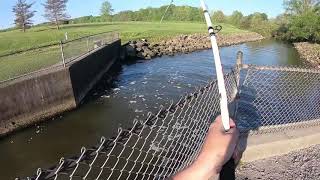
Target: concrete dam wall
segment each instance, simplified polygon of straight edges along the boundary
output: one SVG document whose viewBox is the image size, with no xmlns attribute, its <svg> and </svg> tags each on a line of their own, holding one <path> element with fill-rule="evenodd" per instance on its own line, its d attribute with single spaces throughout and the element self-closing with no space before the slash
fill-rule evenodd
<svg viewBox="0 0 320 180">
<path fill-rule="evenodd" d="M 35 73 L 0 85 L 0 136 L 3 136 L 15 130 L 35 123 L 63 112 L 76 108 L 91 89 L 110 68 L 119 57 L 121 48 L 121 39 L 109 44 L 101 47 L 87 54 L 80 57 L 65 66 L 67 67 L 58 66 L 48 70 Z"/>
</svg>

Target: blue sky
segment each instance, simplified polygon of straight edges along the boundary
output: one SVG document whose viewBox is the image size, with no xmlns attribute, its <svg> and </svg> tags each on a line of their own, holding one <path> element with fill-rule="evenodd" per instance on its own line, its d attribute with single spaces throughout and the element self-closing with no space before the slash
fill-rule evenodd
<svg viewBox="0 0 320 180">
<path fill-rule="evenodd" d="M 261 0 L 207 0 L 208 7 L 212 10 L 221 10 L 227 14 L 231 14 L 235 10 L 239 10 L 246 15 L 255 12 L 263 12 L 267 13 L 270 17 L 274 17 L 283 12 L 282 0 L 267 0 L 269 1 Z M 68 13 L 72 18 L 77 17 L 88 15 L 99 15 L 100 8 L 101 4 L 104 0 L 69 0 L 68 5 Z M 162 5 L 168 4 L 171 0 L 109 0 L 116 12 L 124 10 L 137 10 L 141 8 L 145 8 L 150 6 L 154 7 L 158 7 Z M 14 15 L 12 12 L 12 8 L 16 1 L 17 0 L 0 0 L 0 29 L 7 28 L 13 26 Z M 29 2 L 35 2 L 35 5 L 33 7 L 37 12 L 33 19 L 35 24 L 36 23 L 44 22 L 46 20 L 42 17 L 44 10 L 42 4 L 46 0 L 26 0 Z M 176 5 L 184 5 L 199 6 L 199 0 L 174 0 Z"/>
</svg>

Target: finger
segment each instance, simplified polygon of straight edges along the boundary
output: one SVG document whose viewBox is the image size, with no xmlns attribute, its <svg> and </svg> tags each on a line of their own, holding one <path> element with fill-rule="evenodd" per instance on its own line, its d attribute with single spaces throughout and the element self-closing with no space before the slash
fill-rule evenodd
<svg viewBox="0 0 320 180">
<path fill-rule="evenodd" d="M 230 126 L 230 128 L 235 128 L 236 126 L 235 122 L 230 118 L 229 122 Z"/>
</svg>

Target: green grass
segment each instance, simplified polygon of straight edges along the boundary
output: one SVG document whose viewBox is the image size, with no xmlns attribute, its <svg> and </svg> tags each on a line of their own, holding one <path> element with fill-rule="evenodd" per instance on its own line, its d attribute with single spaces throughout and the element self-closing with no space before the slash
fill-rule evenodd
<svg viewBox="0 0 320 180">
<path fill-rule="evenodd" d="M 102 23 L 82 24 L 68 25 L 62 26 L 61 30 L 57 30 L 52 27 L 37 27 L 29 29 L 25 34 L 19 30 L 15 30 L 6 32 L 0 32 L 0 55 L 6 54 L 14 51 L 28 49 L 34 47 L 56 43 L 63 39 L 66 32 L 68 32 L 69 39 L 73 39 L 85 36 L 108 31 L 119 31 L 123 42 L 130 40 L 142 38 L 146 38 L 154 41 L 158 41 L 167 38 L 180 34 L 201 33 L 206 33 L 206 25 L 202 23 L 163 23 L 163 24 L 152 22 L 115 22 L 111 23 Z M 239 33 L 246 32 L 227 24 L 223 24 L 222 34 Z"/>
<path fill-rule="evenodd" d="M 0 58 L 0 81 L 16 77 L 17 76 L 35 71 L 40 69 L 45 68 L 58 63 L 59 62 L 61 62 L 61 58 L 60 47 L 58 46 L 54 46 L 52 47 L 37 51 L 32 51 L 9 56 L 3 57 Z"/>
<path fill-rule="evenodd" d="M 123 43 L 124 43 L 130 40 L 145 38 L 155 42 L 182 34 L 206 33 L 207 29 L 206 25 L 202 23 L 176 23 L 172 22 L 163 24 L 151 22 L 114 22 L 112 23 L 99 23 L 85 24 L 65 25 L 59 30 L 57 30 L 52 27 L 37 27 L 29 29 L 26 33 L 16 30 L 4 32 L 0 32 L 0 56 L 6 54 L 36 47 L 58 43 L 63 38 L 65 33 L 68 32 L 69 40 L 75 39 L 81 37 L 109 31 L 119 31 Z M 61 62 L 61 56 L 58 45 L 50 48 L 22 53 L 5 57 L 0 57 L 0 81 L 40 69 Z M 79 41 L 68 47 L 68 45 L 65 50 L 67 58 L 75 56 L 75 53 L 82 53 L 86 52 L 86 42 Z M 248 32 L 243 30 L 238 29 L 233 26 L 226 24 L 222 24 L 223 27 L 222 34 L 234 34 Z"/>
</svg>

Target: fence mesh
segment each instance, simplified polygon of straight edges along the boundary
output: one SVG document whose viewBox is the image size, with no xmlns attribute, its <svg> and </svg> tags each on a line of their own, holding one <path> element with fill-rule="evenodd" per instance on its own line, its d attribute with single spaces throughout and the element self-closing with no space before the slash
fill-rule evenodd
<svg viewBox="0 0 320 180">
<path fill-rule="evenodd" d="M 115 32 L 108 32 L 106 33 L 96 34 L 96 35 L 84 37 L 79 39 L 63 43 L 63 49 L 65 61 L 67 63 L 72 61 L 80 56 L 81 56 L 94 50 L 107 44 L 119 39 L 119 34 Z"/>
<path fill-rule="evenodd" d="M 64 42 L 61 44 L 59 44 L 31 49 L 26 51 L 14 53 L 9 55 L 1 56 L 0 59 L 0 83 L 2 83 L 24 76 L 40 71 L 44 71 L 50 68 L 54 68 L 58 66 L 63 66 L 63 63 L 68 63 L 76 59 L 76 58 L 92 51 L 107 44 L 119 39 L 118 33 L 114 32 L 106 32 L 108 33 L 103 33 L 85 37 L 70 41 Z"/>
<path fill-rule="evenodd" d="M 164 179 L 174 174 L 189 165 L 197 156 L 201 148 L 209 127 L 213 120 L 219 113 L 219 95 L 217 82 L 213 81 L 205 87 L 199 89 L 194 93 L 181 98 L 178 103 L 173 103 L 167 108 L 163 108 L 156 114 L 150 113 L 146 121 L 135 120 L 132 129 L 119 129 L 117 136 L 107 140 L 103 137 L 97 146 L 87 149 L 83 147 L 79 156 L 66 159 L 61 159 L 58 165 L 46 170 L 39 169 L 36 175 L 30 179 L 127 179 Z M 319 124 L 320 114 L 320 70 L 280 67 L 265 67 L 250 65 L 244 65 L 236 68 L 230 73 L 225 76 L 229 105 L 234 107 L 237 125 L 243 133 L 253 129 L 255 133 L 263 133 L 276 131 L 280 128 L 287 129 Z M 257 132 L 259 128 L 263 130 Z"/>
<path fill-rule="evenodd" d="M 261 133 L 272 132 L 284 130 L 289 128 L 293 128 L 313 125 L 320 125 L 320 70 L 302 69 L 291 67 L 264 67 L 251 65 L 247 66 L 245 65 L 241 72 L 241 85 L 239 89 L 239 93 L 237 113 L 237 123 L 241 131 L 253 130 L 259 127 L 259 131 L 252 132 L 256 134 Z"/>
<path fill-rule="evenodd" d="M 61 54 L 60 47 L 59 45 L 55 45 L 49 47 L 36 49 L 20 53 L 18 53 L 6 56 L 0 57 L 0 82 L 4 82 L 4 81 L 16 78 L 35 71 L 52 66 L 61 62 Z"/>
</svg>

